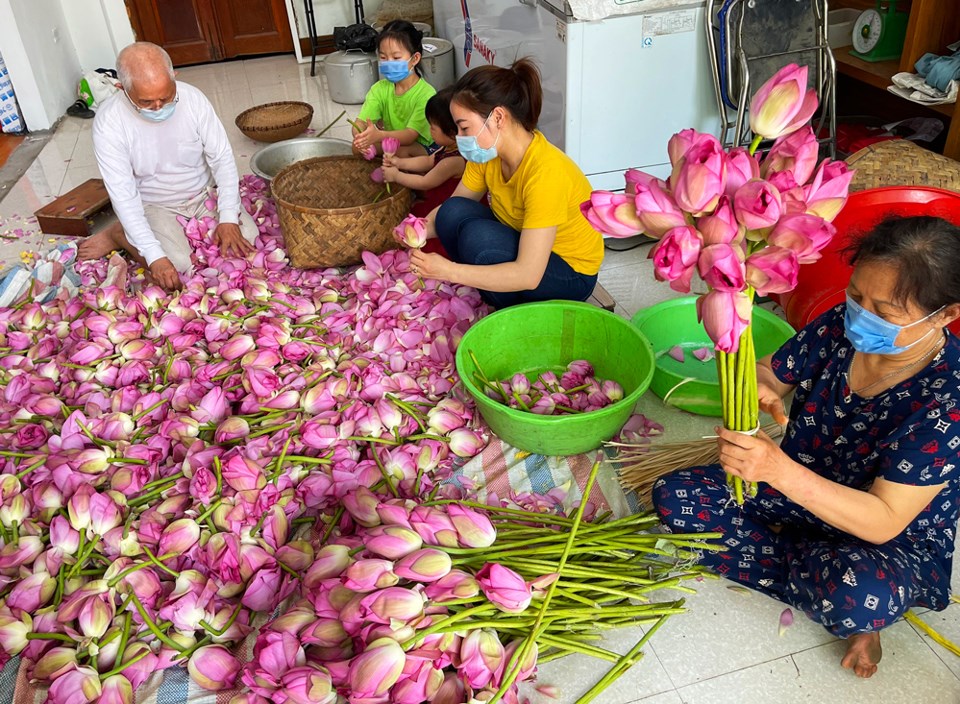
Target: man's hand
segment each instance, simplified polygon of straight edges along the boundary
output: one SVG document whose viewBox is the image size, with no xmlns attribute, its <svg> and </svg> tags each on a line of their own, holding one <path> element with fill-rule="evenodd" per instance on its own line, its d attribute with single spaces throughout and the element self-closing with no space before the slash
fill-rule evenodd
<svg viewBox="0 0 960 704">
<path fill-rule="evenodd" d="M 254 251 L 254 247 L 244 238 L 238 225 L 233 223 L 220 223 L 215 229 L 213 235 L 214 241 L 220 248 L 222 256 L 237 257 L 244 257 L 251 252 Z"/>
<path fill-rule="evenodd" d="M 149 267 L 149 271 L 152 278 L 163 288 L 168 291 L 182 289 L 182 282 L 179 273 L 170 260 L 166 256 L 154 261 Z"/>
</svg>

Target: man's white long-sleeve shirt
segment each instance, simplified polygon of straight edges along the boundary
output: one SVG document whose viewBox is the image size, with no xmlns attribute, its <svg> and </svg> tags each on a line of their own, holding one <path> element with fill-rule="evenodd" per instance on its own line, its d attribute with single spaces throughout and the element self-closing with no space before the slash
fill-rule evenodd
<svg viewBox="0 0 960 704">
<path fill-rule="evenodd" d="M 113 206 L 129 242 L 149 264 L 166 255 L 149 225 L 144 213 L 144 204 L 176 205 L 194 198 L 209 185 L 212 176 L 218 188 L 219 222 L 238 224 L 240 203 L 238 171 L 225 130 L 209 101 L 200 90 L 188 84 L 176 82 L 178 102 L 173 115 L 163 122 L 151 122 L 139 116 L 124 92 L 117 92 L 98 109 L 93 127 L 94 149 L 100 171 Z"/>
</svg>

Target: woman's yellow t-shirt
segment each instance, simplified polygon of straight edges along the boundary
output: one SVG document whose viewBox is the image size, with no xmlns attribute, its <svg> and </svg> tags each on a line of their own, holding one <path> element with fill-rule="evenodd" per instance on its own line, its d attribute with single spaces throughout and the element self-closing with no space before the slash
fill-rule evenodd
<svg viewBox="0 0 960 704">
<path fill-rule="evenodd" d="M 518 169 L 509 180 L 504 181 L 500 157 L 483 164 L 468 162 L 461 183 L 475 193 L 489 192 L 493 213 L 503 223 L 516 230 L 556 227 L 557 231 L 552 251 L 561 257 L 577 272 L 588 275 L 597 274 L 603 258 L 603 243 L 601 234 L 591 227 L 580 211 L 580 204 L 590 199 L 591 188 L 589 181 L 572 159 L 546 139 L 540 131 L 535 131 L 533 140 L 525 153 Z"/>
</svg>

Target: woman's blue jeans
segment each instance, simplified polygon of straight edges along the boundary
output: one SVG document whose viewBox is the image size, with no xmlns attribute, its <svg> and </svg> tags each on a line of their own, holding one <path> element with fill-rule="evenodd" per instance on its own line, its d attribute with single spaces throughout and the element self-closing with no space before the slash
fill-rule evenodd
<svg viewBox="0 0 960 704">
<path fill-rule="evenodd" d="M 459 263 L 475 265 L 490 265 L 516 261 L 519 250 L 520 233 L 499 221 L 487 206 L 468 198 L 452 197 L 441 206 L 437 214 L 435 225 L 438 236 L 451 259 Z M 528 302 L 560 299 L 584 301 L 591 295 L 597 280 L 597 275 L 587 275 L 577 272 L 560 256 L 552 251 L 543 276 L 536 289 L 511 292 L 496 292 L 480 289 L 481 296 L 490 305 L 501 308 Z"/>
</svg>

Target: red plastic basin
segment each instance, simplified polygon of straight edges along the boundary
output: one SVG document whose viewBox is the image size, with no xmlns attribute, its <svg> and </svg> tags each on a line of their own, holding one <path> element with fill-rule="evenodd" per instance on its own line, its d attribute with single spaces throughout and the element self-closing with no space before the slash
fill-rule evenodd
<svg viewBox="0 0 960 704">
<path fill-rule="evenodd" d="M 821 260 L 800 267 L 797 287 L 788 293 L 773 297 L 784 309 L 787 321 L 798 331 L 824 312 L 845 300 L 845 292 L 852 270 L 841 253 L 854 236 L 871 228 L 888 216 L 937 216 L 960 226 L 960 193 L 930 187 L 888 187 L 857 192 L 850 195 L 844 207 L 833 222 L 838 231 L 836 237 L 823 252 Z M 960 335 L 960 319 L 951 324 L 950 329 Z"/>
</svg>

